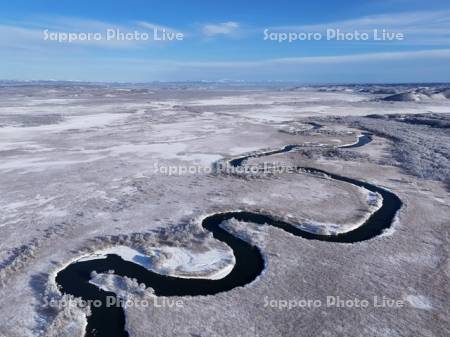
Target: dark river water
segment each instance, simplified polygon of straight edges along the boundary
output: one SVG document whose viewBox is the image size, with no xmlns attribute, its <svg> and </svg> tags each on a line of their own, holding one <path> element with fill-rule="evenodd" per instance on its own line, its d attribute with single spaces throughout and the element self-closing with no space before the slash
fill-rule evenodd
<svg viewBox="0 0 450 337">
<path fill-rule="evenodd" d="M 229 161 L 229 164 L 234 167 L 241 166 L 245 160 L 252 158 L 256 158 L 278 154 L 288 152 L 295 150 L 300 149 L 304 147 L 303 145 L 297 145 L 293 144 L 291 145 L 287 145 L 280 149 L 264 152 L 253 154 L 246 156 L 236 158 Z M 373 140 L 371 133 L 363 132 L 358 138 L 357 142 L 353 144 L 340 146 L 337 148 L 343 149 L 347 149 L 360 147 L 365 145 L 369 143 Z M 317 128 L 320 128 L 321 126 L 317 124 Z"/>
<path fill-rule="evenodd" d="M 369 133 L 363 132 L 361 136 L 358 137 L 358 141 L 354 144 L 341 146 L 340 148 L 342 149 L 355 148 L 363 146 L 371 142 L 372 140 L 372 135 Z"/>
<path fill-rule="evenodd" d="M 300 229 L 291 224 L 277 219 L 270 215 L 243 211 L 235 212 L 218 213 L 205 218 L 202 223 L 203 228 L 213 234 L 214 238 L 223 242 L 231 248 L 234 254 L 236 263 L 230 273 L 222 279 L 217 280 L 180 278 L 161 275 L 132 262 L 126 261 L 116 255 L 109 255 L 105 258 L 83 261 L 75 261 L 57 274 L 56 281 L 63 293 L 71 294 L 86 300 L 99 300 L 105 304 L 107 296 L 115 296 L 114 293 L 104 291 L 89 283 L 91 272 L 95 271 L 101 273 L 114 269 L 114 274 L 137 279 L 139 283 L 144 283 L 148 287 L 152 287 L 158 296 L 183 296 L 210 295 L 228 291 L 234 288 L 247 285 L 256 279 L 264 269 L 264 261 L 260 250 L 256 247 L 227 232 L 220 225 L 223 221 L 234 218 L 241 221 L 276 227 L 304 239 L 341 243 L 352 243 L 368 240 L 382 234 L 385 229 L 391 226 L 397 212 L 402 205 L 400 199 L 390 191 L 365 182 L 337 175 L 313 168 L 298 168 L 299 170 L 328 175 L 332 179 L 362 187 L 382 195 L 383 201 L 382 207 L 374 213 L 370 217 L 363 225 L 349 232 L 337 235 L 324 235 L 311 233 Z M 119 306 L 109 306 L 103 305 L 98 307 L 91 306 L 92 315 L 88 317 L 88 324 L 86 330 L 86 336 L 107 337 L 124 337 L 129 335 L 124 329 L 125 317 L 123 309 Z M 290 151 L 289 147 L 285 147 L 283 152 Z"/>
</svg>

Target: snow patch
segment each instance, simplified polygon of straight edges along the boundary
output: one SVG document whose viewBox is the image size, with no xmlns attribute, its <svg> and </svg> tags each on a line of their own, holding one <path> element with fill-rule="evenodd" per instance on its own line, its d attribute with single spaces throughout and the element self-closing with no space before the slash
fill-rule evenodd
<svg viewBox="0 0 450 337">
<path fill-rule="evenodd" d="M 360 190 L 364 195 L 365 193 L 368 206 L 368 210 L 358 221 L 350 222 L 345 224 L 341 224 L 325 223 L 315 221 L 307 220 L 295 226 L 305 231 L 316 234 L 327 235 L 336 235 L 349 232 L 356 229 L 364 224 L 370 217 L 374 213 L 382 207 L 383 200 L 382 196 L 378 193 L 372 192 L 360 186 Z"/>
<path fill-rule="evenodd" d="M 405 296 L 405 299 L 412 307 L 423 310 L 429 310 L 433 309 L 431 302 L 428 298 L 422 295 L 409 295 Z"/>
<path fill-rule="evenodd" d="M 32 132 L 44 133 L 47 132 L 54 133 L 77 129 L 87 129 L 97 127 L 104 127 L 127 117 L 127 114 L 101 113 L 93 115 L 86 115 L 69 117 L 60 123 L 54 124 L 25 127 L 16 127 L 12 126 L 0 128 L 0 136 L 10 136 L 16 138 L 22 136 L 28 136 Z"/>
<path fill-rule="evenodd" d="M 105 258 L 109 254 L 114 254 L 118 255 L 123 259 L 138 264 L 147 269 L 159 274 L 183 278 L 197 278 L 218 280 L 229 274 L 233 268 L 235 263 L 235 258 L 231 249 L 224 250 L 218 249 L 212 249 L 202 252 L 194 252 L 188 249 L 180 247 L 165 246 L 157 247 L 146 247 L 147 254 L 143 254 L 135 249 L 125 246 L 117 246 L 97 251 L 96 253 L 87 255 L 77 261 L 82 261 Z"/>
</svg>

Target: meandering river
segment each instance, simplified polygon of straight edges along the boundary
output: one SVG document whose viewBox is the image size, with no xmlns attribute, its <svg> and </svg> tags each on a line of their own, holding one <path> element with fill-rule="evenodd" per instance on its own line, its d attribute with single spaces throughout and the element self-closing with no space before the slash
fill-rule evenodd
<svg viewBox="0 0 450 337">
<path fill-rule="evenodd" d="M 350 243 L 368 240 L 382 234 L 384 230 L 391 226 L 397 212 L 402 206 L 400 199 L 393 193 L 387 190 L 369 183 L 312 168 L 297 167 L 298 171 L 314 174 L 325 174 L 331 179 L 365 188 L 372 192 L 379 193 L 383 199 L 382 206 L 370 216 L 364 224 L 354 230 L 336 235 L 322 235 L 305 231 L 272 215 L 244 211 L 219 213 L 203 218 L 202 227 L 213 234 L 214 238 L 223 242 L 231 248 L 235 257 L 235 265 L 229 274 L 223 278 L 218 280 L 204 279 L 190 279 L 161 275 L 132 262 L 126 261 L 116 255 L 111 254 L 104 258 L 75 261 L 59 272 L 56 277 L 56 281 L 62 292 L 93 301 L 98 300 L 105 304 L 107 296 L 115 296 L 115 294 L 101 289 L 89 282 L 91 278 L 91 272 L 103 273 L 113 270 L 116 275 L 134 278 L 139 282 L 153 288 L 156 296 L 183 296 L 212 295 L 246 285 L 253 281 L 260 275 L 264 268 L 264 262 L 262 254 L 259 248 L 233 235 L 219 225 L 223 222 L 233 218 L 242 221 L 275 227 L 305 239 L 341 243 Z M 86 337 L 124 337 L 129 336 L 125 329 L 125 315 L 123 309 L 119 306 L 108 306 L 103 305 L 99 307 L 91 307 L 92 315 L 88 317 L 88 324 L 86 330 Z M 264 156 L 289 151 L 298 145 L 289 145 L 280 150 L 265 152 Z M 242 157 L 229 162 L 234 166 L 240 165 L 249 157 Z M 359 136 L 358 142 L 350 147 L 361 146 L 368 143 Z"/>
</svg>

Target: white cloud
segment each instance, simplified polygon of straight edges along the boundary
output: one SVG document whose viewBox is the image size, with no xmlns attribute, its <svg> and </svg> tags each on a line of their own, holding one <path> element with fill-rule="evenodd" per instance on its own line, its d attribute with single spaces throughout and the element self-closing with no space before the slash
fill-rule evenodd
<svg viewBox="0 0 450 337">
<path fill-rule="evenodd" d="M 218 35 L 236 35 L 240 26 L 237 22 L 231 21 L 228 22 L 226 22 L 214 24 L 207 24 L 202 27 L 202 32 L 205 36 L 210 37 L 212 37 Z"/>
<path fill-rule="evenodd" d="M 376 29 L 385 29 L 405 34 L 405 38 L 404 43 L 419 44 L 446 44 L 450 43 L 450 11 L 421 11 L 419 12 L 405 12 L 374 15 L 367 16 L 346 20 L 336 21 L 307 25 L 296 25 L 271 27 L 270 30 L 277 31 L 310 32 L 323 32 L 327 29 L 339 29 L 343 31 L 352 31 L 367 32 Z"/>
<path fill-rule="evenodd" d="M 184 33 L 177 29 L 157 24 L 144 21 L 140 21 L 136 22 L 136 24 L 141 27 L 151 30 L 158 30 L 160 31 L 165 30 L 166 32 L 175 33 Z"/>
<path fill-rule="evenodd" d="M 24 56 L 4 61 L 0 64 L 0 71 L 6 79 L 60 79 L 96 81 L 132 81 L 145 82 L 153 80 L 214 80 L 226 78 L 234 80 L 294 80 L 308 83 L 331 82 L 421 82 L 448 81 L 447 75 L 450 70 L 450 49 L 431 49 L 418 51 L 358 54 L 335 56 L 313 56 L 289 58 L 275 58 L 253 61 L 201 62 L 177 61 L 164 59 L 128 58 L 109 56 L 87 57 L 82 59 L 70 54 L 47 58 L 41 52 L 33 58 L 33 62 L 26 62 L 30 59 Z M 22 70 L 17 74 L 16 69 Z"/>
<path fill-rule="evenodd" d="M 345 63 L 360 62 L 383 61 L 389 61 L 407 59 L 427 59 L 446 58 L 450 57 L 450 49 L 435 49 L 433 50 L 410 51 L 398 52 L 387 52 L 369 53 L 349 55 L 329 56 L 315 56 L 309 57 L 287 58 L 282 58 L 269 60 L 269 62 L 274 63 L 294 64 L 298 63 Z"/>
<path fill-rule="evenodd" d="M 74 47 L 82 48 L 87 47 L 110 48 L 134 48 L 143 47 L 155 44 L 153 40 L 153 33 L 154 29 L 165 30 L 169 33 L 179 33 L 175 29 L 142 21 L 125 24 L 118 24 L 96 20 L 85 19 L 69 17 L 39 17 L 30 24 L 23 22 L 9 22 L 0 26 L 0 47 L 5 49 L 18 50 L 16 49 L 29 50 L 55 50 L 65 47 L 73 48 Z M 55 33 L 82 33 L 89 34 L 102 33 L 102 39 L 95 39 L 75 40 L 69 43 L 65 42 L 61 43 L 56 41 L 49 40 L 45 40 L 46 35 L 45 30 L 48 34 Z M 121 34 L 134 33 L 135 31 L 142 33 L 146 33 L 150 36 L 147 40 L 141 39 L 131 39 L 121 38 Z M 118 38 L 107 39 L 107 30 L 115 30 L 119 33 Z"/>
<path fill-rule="evenodd" d="M 432 49 L 428 50 L 395 52 L 372 53 L 334 56 L 311 56 L 288 58 L 274 58 L 252 61 L 202 62 L 183 62 L 179 61 L 131 59 L 125 63 L 132 65 L 133 69 L 128 68 L 128 74 L 135 73 L 144 74 L 148 72 L 148 77 L 158 74 L 156 78 L 161 78 L 173 80 L 214 80 L 224 78 L 239 80 L 297 80 L 305 82 L 352 82 L 357 81 L 374 82 L 443 81 L 450 68 L 450 49 Z"/>
<path fill-rule="evenodd" d="M 383 61 L 392 61 L 422 59 L 428 60 L 439 59 L 446 59 L 450 58 L 450 49 L 434 49 L 430 50 L 411 51 L 395 52 L 388 52 L 368 53 L 347 55 L 331 56 L 313 56 L 282 58 L 276 58 L 252 61 L 206 62 L 179 62 L 163 61 L 168 65 L 183 67 L 206 68 L 251 68 L 268 66 L 273 65 L 290 65 L 313 64 L 334 64 L 357 63 L 365 63 Z M 132 62 L 139 62 L 137 59 Z"/>
</svg>

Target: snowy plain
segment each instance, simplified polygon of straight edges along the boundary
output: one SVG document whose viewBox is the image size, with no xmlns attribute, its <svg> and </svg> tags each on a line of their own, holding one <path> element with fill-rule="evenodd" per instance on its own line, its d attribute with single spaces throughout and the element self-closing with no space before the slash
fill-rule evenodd
<svg viewBox="0 0 450 337">
<path fill-rule="evenodd" d="M 420 101 L 384 101 L 377 95 L 351 87 L 343 89 L 203 86 L 135 87 L 77 84 L 7 84 L 0 90 L 0 205 L 4 211 L 0 215 L 0 295 L 1 301 L 0 336 L 72 336 L 84 334 L 85 315 L 80 309 L 68 316 L 43 308 L 42 300 L 54 282 L 55 272 L 76 259 L 97 254 L 117 253 L 154 271 L 186 278 L 221 278 L 229 272 L 234 258 L 229 248 L 203 232 L 199 225 L 203 216 L 216 212 L 244 209 L 267 212 L 300 224 L 312 231 L 329 232 L 345 231 L 359 225 L 379 204 L 380 200 L 362 190 L 350 185 L 304 174 L 286 174 L 247 178 L 206 173 L 216 161 L 255 151 L 279 148 L 288 144 L 323 144 L 325 148 L 354 143 L 361 132 L 354 121 L 371 114 L 450 114 L 450 101 L 442 97 Z M 379 134 L 366 147 L 350 151 L 352 155 L 334 155 L 311 147 L 311 156 L 298 152 L 254 159 L 250 163 L 273 161 L 314 167 L 374 183 L 395 192 L 405 205 L 388 235 L 351 246 L 303 240 L 272 228 L 261 229 L 237 223 L 228 225 L 254 239 L 267 257 L 267 267 L 263 275 L 250 285 L 215 296 L 184 298 L 185 308 L 128 308 L 126 327 L 132 337 L 147 336 L 150 329 L 158 336 L 293 336 L 299 331 L 315 331 L 317 336 L 407 336 L 416 335 L 441 337 L 449 334 L 448 299 L 448 225 L 450 197 L 443 182 L 417 177 L 391 161 L 395 142 Z M 285 310 L 264 307 L 264 299 L 323 299 L 330 294 L 344 298 L 384 296 L 406 302 L 404 309 L 370 307 L 364 310 L 331 307 Z M 159 168 L 195 166 L 201 174 L 166 175 Z M 324 126 L 317 131 L 306 126 L 309 121 L 317 121 Z M 408 130 L 418 134 L 424 131 L 411 125 Z M 345 116 L 355 119 L 349 122 L 333 119 Z"/>
</svg>

